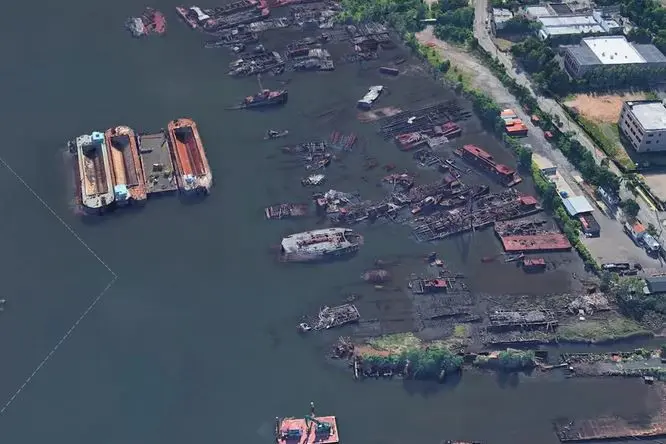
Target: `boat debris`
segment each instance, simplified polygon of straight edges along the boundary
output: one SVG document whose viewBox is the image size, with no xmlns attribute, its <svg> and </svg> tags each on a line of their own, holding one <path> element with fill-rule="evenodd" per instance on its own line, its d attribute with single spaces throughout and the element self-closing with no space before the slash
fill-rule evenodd
<svg viewBox="0 0 666 444">
<path fill-rule="evenodd" d="M 289 130 L 280 130 L 282 131 L 274 130 L 268 130 L 264 138 L 264 140 L 271 140 L 280 138 L 285 137 L 289 134 Z"/>
<path fill-rule="evenodd" d="M 343 305 L 332 307 L 324 306 L 319 312 L 317 318 L 312 320 L 301 323 L 298 328 L 300 332 L 316 331 L 338 327 L 351 323 L 358 322 L 360 318 L 359 312 L 356 306 L 352 304 L 343 304 Z"/>
<path fill-rule="evenodd" d="M 384 86 L 380 85 L 371 86 L 368 91 L 363 98 L 358 101 L 358 107 L 365 110 L 369 110 L 384 90 Z"/>
<path fill-rule="evenodd" d="M 391 280 L 391 275 L 387 270 L 383 269 L 373 269 L 365 272 L 361 275 L 361 279 L 366 282 L 376 284 L 383 283 L 387 282 Z"/>
<path fill-rule="evenodd" d="M 301 217 L 307 216 L 309 209 L 309 204 L 289 203 L 285 203 L 271 206 L 265 208 L 265 212 L 266 218 L 270 220 L 279 219 Z"/>
<path fill-rule="evenodd" d="M 125 25 L 126 29 L 133 35 L 131 36 L 138 38 L 152 34 L 163 35 L 166 31 L 166 19 L 162 13 L 152 8 L 146 8 L 141 17 L 131 17 L 126 20 Z"/>
<path fill-rule="evenodd" d="M 300 183 L 304 186 L 318 186 L 323 184 L 326 178 L 327 177 L 323 174 L 314 174 L 303 178 Z"/>
</svg>

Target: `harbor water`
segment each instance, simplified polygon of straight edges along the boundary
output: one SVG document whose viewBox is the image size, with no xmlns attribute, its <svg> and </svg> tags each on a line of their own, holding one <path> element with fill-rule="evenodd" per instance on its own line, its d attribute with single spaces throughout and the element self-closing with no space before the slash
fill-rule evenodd
<svg viewBox="0 0 666 444">
<path fill-rule="evenodd" d="M 356 258 L 327 265 L 279 264 L 272 249 L 285 234 L 316 228 L 315 220 L 267 222 L 262 208 L 283 201 L 306 201 L 311 191 L 299 185 L 305 170 L 288 163 L 279 146 L 328 136 L 334 130 L 359 134 L 356 150 L 330 166 L 329 187 L 344 191 L 359 190 L 366 198 L 379 198 L 385 192 L 376 186 L 384 171 L 364 171 L 363 156 L 414 169 L 411 157 L 376 135 L 377 125 L 358 123 L 355 105 L 371 85 L 384 84 L 389 91 L 378 102 L 404 108 L 456 97 L 408 62 L 403 76 L 388 79 L 377 74 L 377 65 L 341 65 L 334 72 L 290 75 L 289 102 L 283 109 L 260 112 L 223 110 L 257 91 L 256 79 L 230 79 L 225 75 L 231 56 L 223 49 L 203 49 L 203 37 L 176 19 L 173 0 L 151 4 L 165 13 L 170 24 L 166 36 L 135 40 L 122 27 L 127 16 L 140 14 L 143 6 L 127 0 L 112 2 L 43 3 L 29 7 L 30 29 L 19 18 L 26 16 L 22 3 L 7 4 L 2 18 L 2 140 L 0 158 L 3 294 L 8 306 L 0 316 L 2 375 L 0 382 L 0 443 L 33 444 L 51 442 L 115 444 L 244 442 L 250 444 L 271 442 L 275 416 L 303 416 L 313 400 L 319 413 L 337 415 L 342 441 L 347 444 L 438 443 L 446 439 L 482 440 L 489 443 L 557 442 L 550 422 L 559 416 L 586 417 L 604 413 L 635 414 L 645 410 L 649 387 L 630 381 L 466 375 L 455 385 L 385 382 L 354 383 L 348 371 L 326 361 L 326 337 L 298 337 L 295 327 L 302 315 L 337 301 L 377 258 L 400 258 L 405 275 L 418 270 L 422 255 L 434 250 L 478 292 L 536 294 L 577 290 L 570 274 L 580 271 L 580 261 L 572 255 L 546 276 L 527 275 L 501 264 L 481 264 L 480 258 L 497 253 L 500 245 L 488 230 L 432 246 L 415 244 L 403 226 L 385 225 L 361 228 L 366 243 Z M 73 214 L 71 175 L 67 162 L 66 141 L 80 134 L 123 124 L 142 132 L 161 129 L 178 116 L 196 120 L 216 182 L 211 194 L 204 202 L 189 205 L 174 198 L 151 199 L 142 210 L 122 210 L 85 223 Z M 474 119 L 464 124 L 464 136 L 454 143 L 474 143 L 491 151 L 500 162 L 516 163 Z M 294 39 L 300 34 L 271 32 L 265 46 Z M 286 139 L 263 141 L 266 129 L 290 130 Z M 267 76 L 262 80 L 266 88 L 280 88 L 277 78 Z M 419 183 L 437 175 L 433 172 L 419 171 Z M 364 297 L 373 298 L 372 290 L 363 289 Z M 519 188 L 530 192 L 528 179 Z"/>
</svg>

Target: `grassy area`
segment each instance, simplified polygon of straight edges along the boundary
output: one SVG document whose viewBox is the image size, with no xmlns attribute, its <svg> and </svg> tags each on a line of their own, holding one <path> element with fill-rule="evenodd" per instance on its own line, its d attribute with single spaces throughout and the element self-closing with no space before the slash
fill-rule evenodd
<svg viewBox="0 0 666 444">
<path fill-rule="evenodd" d="M 645 329 L 639 324 L 634 321 L 627 318 L 619 317 L 615 317 L 605 320 L 595 320 L 577 321 L 573 323 L 559 326 L 558 335 L 560 341 L 573 342 L 598 343 L 619 341 L 644 336 L 652 336 L 653 333 Z"/>
<path fill-rule="evenodd" d="M 380 351 L 385 351 L 394 354 L 399 354 L 404 351 L 410 349 L 422 347 L 423 342 L 412 333 L 397 333 L 399 334 L 388 335 L 376 338 L 369 339 L 367 342 L 369 346 Z"/>
<path fill-rule="evenodd" d="M 442 348 L 452 350 L 459 350 L 464 347 L 471 333 L 469 325 L 463 324 L 457 324 L 454 328 L 453 335 L 447 339 L 431 341 L 424 341 L 415 336 L 413 333 L 400 333 L 373 338 L 367 340 L 367 344 L 370 348 L 380 352 L 398 355 L 405 351 L 417 348 L 434 347 Z"/>
<path fill-rule="evenodd" d="M 454 328 L 453 337 L 456 338 L 466 338 L 470 336 L 470 326 L 466 324 L 456 324 Z"/>
<path fill-rule="evenodd" d="M 628 171 L 635 169 L 635 164 L 628 155 L 624 147 L 620 141 L 619 126 L 615 123 L 597 123 L 580 116 L 577 119 L 582 128 L 589 134 L 608 156 L 621 165 Z"/>
<path fill-rule="evenodd" d="M 508 52 L 514 44 L 514 43 L 508 40 L 503 39 L 499 38 L 494 38 L 494 42 L 500 51 L 504 52 Z"/>
</svg>

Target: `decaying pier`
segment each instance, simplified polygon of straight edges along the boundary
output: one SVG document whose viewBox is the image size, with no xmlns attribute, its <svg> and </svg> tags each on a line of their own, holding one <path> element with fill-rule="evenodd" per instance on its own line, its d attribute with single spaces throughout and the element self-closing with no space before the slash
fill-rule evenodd
<svg viewBox="0 0 666 444">
<path fill-rule="evenodd" d="M 520 329 L 520 330 L 541 329 L 555 329 L 558 325 L 558 321 L 556 317 L 551 311 L 543 309 L 533 309 L 535 310 L 517 311 L 495 311 L 489 314 L 489 323 L 488 330 L 497 332 Z"/>
<path fill-rule="evenodd" d="M 338 327 L 351 323 L 358 322 L 360 318 L 360 314 L 356 306 L 352 304 L 343 304 L 343 305 L 332 307 L 324 306 L 319 312 L 317 318 L 299 325 L 299 329 L 304 332 L 312 330 L 316 331 Z"/>
<path fill-rule="evenodd" d="M 471 117 L 471 113 L 464 110 L 456 101 L 447 101 L 428 106 L 420 109 L 403 111 L 397 114 L 381 119 L 380 133 L 387 139 L 391 139 L 400 134 L 430 130 L 434 127 L 449 122 L 453 122 L 465 120 Z"/>
<path fill-rule="evenodd" d="M 471 200 L 466 207 L 445 211 L 437 211 L 431 215 L 422 217 L 417 220 L 412 232 L 418 241 L 431 241 L 470 231 L 487 227 L 498 221 L 514 219 L 534 214 L 541 211 L 541 207 L 533 196 L 523 196 L 512 190 L 508 190 L 501 193 L 482 196 L 475 200 Z"/>
<path fill-rule="evenodd" d="M 231 76 L 246 76 L 255 75 L 271 71 L 275 73 L 284 68 L 285 62 L 282 57 L 277 51 L 247 55 L 230 63 L 230 70 L 228 74 Z"/>
</svg>

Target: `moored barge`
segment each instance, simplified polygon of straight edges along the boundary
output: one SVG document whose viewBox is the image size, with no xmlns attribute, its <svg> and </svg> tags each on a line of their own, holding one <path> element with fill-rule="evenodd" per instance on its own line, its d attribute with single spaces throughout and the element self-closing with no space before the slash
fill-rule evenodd
<svg viewBox="0 0 666 444">
<path fill-rule="evenodd" d="M 114 202 L 114 194 L 110 164 L 104 134 L 100 132 L 92 132 L 92 134 L 87 134 L 77 137 L 75 141 L 80 185 L 81 199 L 81 205 L 86 212 L 98 212 Z"/>
<path fill-rule="evenodd" d="M 119 126 L 108 129 L 105 133 L 106 146 L 111 165 L 111 174 L 114 186 L 114 195 L 115 201 L 119 204 L 127 203 L 130 199 L 134 201 L 144 201 L 147 197 L 143 167 L 139 155 L 136 136 L 132 128 L 125 126 Z"/>
<path fill-rule="evenodd" d="M 335 416 L 315 416 L 314 405 L 312 402 L 310 414 L 300 418 L 291 417 L 283 418 L 276 417 L 276 442 L 279 444 L 307 444 L 311 443 L 328 444 L 335 444 L 339 443 L 339 431 L 337 425 L 337 421 Z"/>
<path fill-rule="evenodd" d="M 461 150 L 456 150 L 455 153 L 463 159 L 480 167 L 485 171 L 497 177 L 504 186 L 511 187 L 520 183 L 522 179 L 515 170 L 503 164 L 495 162 L 494 157 L 484 150 L 474 145 L 468 145 L 463 146 Z"/>
<path fill-rule="evenodd" d="M 281 260 L 289 262 L 309 262 L 336 258 L 351 255 L 357 252 L 363 243 L 363 237 L 353 230 L 346 228 L 327 228 L 289 235 L 282 240 L 280 255 Z"/>
<path fill-rule="evenodd" d="M 237 12 L 230 15 L 223 15 L 213 18 L 209 18 L 201 22 L 200 23 L 200 27 L 205 31 L 211 33 L 222 31 L 228 28 L 251 23 L 255 21 L 266 19 L 270 14 L 270 10 L 266 8 L 259 10 L 252 10 Z"/>
<path fill-rule="evenodd" d="M 181 191 L 188 192 L 199 191 L 207 194 L 211 188 L 213 179 L 211 171 L 195 121 L 188 118 L 179 118 L 168 123 L 168 133 L 177 172 L 177 179 L 178 185 Z"/>
</svg>

